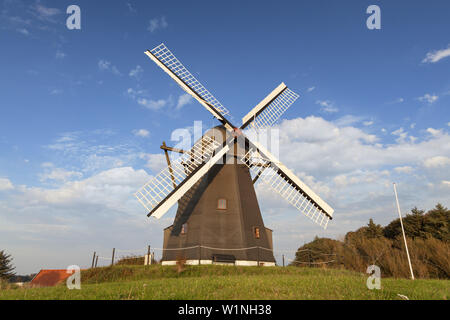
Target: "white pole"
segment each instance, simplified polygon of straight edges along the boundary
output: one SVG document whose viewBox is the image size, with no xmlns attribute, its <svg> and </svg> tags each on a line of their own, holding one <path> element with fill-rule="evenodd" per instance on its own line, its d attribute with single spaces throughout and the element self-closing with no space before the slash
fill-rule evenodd
<svg viewBox="0 0 450 320">
<path fill-rule="evenodd" d="M 403 225 L 400 207 L 395 183 L 393 183 L 396 200 L 397 207 L 400 220 L 401 227 L 403 235 L 405 246 L 406 251 L 409 265 L 411 275 L 411 279 L 414 280 L 414 276 L 412 266 L 408 249 L 406 237 Z"/>
</svg>

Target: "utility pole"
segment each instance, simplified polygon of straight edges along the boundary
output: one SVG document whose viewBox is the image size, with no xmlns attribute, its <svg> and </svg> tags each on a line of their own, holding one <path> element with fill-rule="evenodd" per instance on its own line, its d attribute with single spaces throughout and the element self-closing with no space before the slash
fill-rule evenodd
<svg viewBox="0 0 450 320">
<path fill-rule="evenodd" d="M 407 243 L 406 237 L 402 220 L 401 212 L 399 202 L 395 183 L 393 183 L 394 187 L 394 192 L 395 194 L 397 207 L 400 220 L 401 227 L 403 235 L 405 246 L 406 251 L 411 275 L 411 279 L 414 280 L 414 276 L 411 262 L 408 248 Z"/>
</svg>

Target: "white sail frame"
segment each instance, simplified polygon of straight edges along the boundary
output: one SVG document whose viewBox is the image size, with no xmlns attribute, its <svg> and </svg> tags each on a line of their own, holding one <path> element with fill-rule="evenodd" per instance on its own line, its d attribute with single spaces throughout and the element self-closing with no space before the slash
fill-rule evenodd
<svg viewBox="0 0 450 320">
<path fill-rule="evenodd" d="M 155 217 L 159 219 L 165 213 L 212 167 L 229 149 L 228 144 L 224 147 L 219 143 L 208 136 L 204 136 L 187 152 L 171 163 L 171 166 L 164 169 L 135 193 L 136 197 L 143 206 Z"/>
<path fill-rule="evenodd" d="M 242 119 L 242 125 L 241 129 L 243 129 L 249 125 L 253 128 L 258 130 L 259 129 L 271 127 L 283 114 L 300 96 L 291 90 L 283 83 L 282 83 L 274 90 L 256 106 Z"/>
<path fill-rule="evenodd" d="M 184 90 L 193 97 L 215 117 L 220 120 L 224 120 L 225 115 L 229 114 L 229 111 L 204 87 L 173 54 L 163 43 L 151 50 L 148 50 L 144 53 L 151 59 L 173 79 Z M 224 125 L 231 131 L 233 128 L 229 124 Z"/>
<path fill-rule="evenodd" d="M 319 225 L 326 229 L 329 221 L 332 217 L 334 210 L 279 161 L 269 153 L 265 154 L 270 156 L 264 159 L 255 149 L 250 149 L 240 161 L 246 164 L 253 176 L 257 176 L 268 185 L 283 198 L 305 215 Z M 278 174 L 280 169 L 289 179 L 285 179 L 282 175 Z"/>
</svg>

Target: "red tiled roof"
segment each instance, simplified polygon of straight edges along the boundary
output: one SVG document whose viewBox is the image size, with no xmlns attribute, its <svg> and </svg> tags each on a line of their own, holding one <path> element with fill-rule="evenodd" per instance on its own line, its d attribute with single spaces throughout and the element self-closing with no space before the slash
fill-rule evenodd
<svg viewBox="0 0 450 320">
<path fill-rule="evenodd" d="M 67 273 L 67 272 L 66 268 L 62 270 L 42 270 L 35 276 L 31 282 L 32 285 L 45 287 L 46 286 L 54 286 L 62 282 L 68 278 L 72 273 Z"/>
</svg>

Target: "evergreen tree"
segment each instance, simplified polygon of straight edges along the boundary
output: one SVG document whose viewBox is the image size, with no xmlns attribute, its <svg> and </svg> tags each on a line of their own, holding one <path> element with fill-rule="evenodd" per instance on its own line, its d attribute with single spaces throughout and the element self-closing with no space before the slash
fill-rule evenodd
<svg viewBox="0 0 450 320">
<path fill-rule="evenodd" d="M 382 226 L 373 222 L 373 219 L 370 219 L 368 224 L 365 230 L 365 234 L 367 238 L 378 238 L 383 236 L 383 230 Z"/>
<path fill-rule="evenodd" d="M 13 270 L 16 268 L 12 266 L 12 260 L 11 255 L 6 254 L 3 250 L 1 251 L 0 252 L 0 279 L 6 279 L 6 280 L 13 276 L 14 274 Z"/>
<path fill-rule="evenodd" d="M 428 211 L 425 216 L 424 225 L 424 232 L 428 234 L 437 239 L 445 241 L 450 241 L 450 210 L 438 203 L 434 209 Z"/>
</svg>

